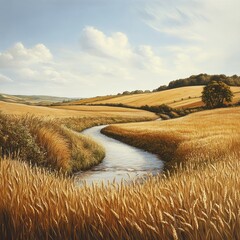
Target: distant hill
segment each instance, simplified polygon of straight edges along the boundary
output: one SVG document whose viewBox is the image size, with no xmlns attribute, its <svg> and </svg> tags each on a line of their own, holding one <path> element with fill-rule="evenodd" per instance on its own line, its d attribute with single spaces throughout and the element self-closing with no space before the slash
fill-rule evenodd
<svg viewBox="0 0 240 240">
<path fill-rule="evenodd" d="M 157 106 L 162 104 L 166 104 L 171 107 L 176 108 L 189 108 L 202 106 L 203 104 L 201 100 L 201 94 L 203 90 L 203 86 L 190 86 L 186 87 L 182 87 L 173 89 L 169 89 L 164 91 L 148 93 L 136 94 L 125 95 L 117 96 L 117 95 L 105 97 L 97 97 L 79 100 L 79 101 L 70 102 L 65 105 L 85 105 L 83 104 L 92 105 L 123 105 L 137 107 L 146 106 L 144 105 L 153 106 Z M 235 95 L 233 100 L 236 102 L 240 100 L 240 87 L 231 87 L 231 89 Z"/>
<path fill-rule="evenodd" d="M 167 85 L 163 85 L 158 88 L 151 91 L 147 90 L 143 91 L 144 90 L 125 91 L 116 95 L 101 96 L 76 100 L 66 104 L 66 105 L 91 104 L 125 104 L 131 106 L 142 106 L 147 104 L 151 106 L 156 105 L 162 104 L 162 103 L 171 105 L 173 107 L 182 107 L 201 106 L 201 94 L 203 86 L 213 80 L 218 81 L 224 81 L 227 85 L 235 87 L 240 87 L 240 76 L 235 75 L 231 76 L 227 76 L 223 74 L 217 75 L 199 74 L 197 75 L 193 75 L 187 78 L 172 81 Z M 164 93 L 158 96 L 152 95 L 150 93 L 162 92 L 162 90 Z M 189 87 L 189 88 L 180 90 L 176 88 Z M 165 92 L 166 90 L 173 90 L 176 89 L 175 91 Z M 233 90 L 238 92 L 237 88 Z M 190 88 L 195 86 L 197 88 Z M 150 98 L 147 100 L 144 98 Z M 235 101 L 237 98 L 235 96 Z M 198 99 L 198 102 L 195 100 Z"/>
<path fill-rule="evenodd" d="M 193 75 L 187 78 L 175 80 L 170 82 L 168 85 L 163 85 L 153 91 L 153 92 L 176 88 L 187 86 L 194 86 L 205 85 L 211 81 L 222 81 L 228 85 L 231 86 L 240 86 L 240 76 L 235 75 L 231 76 L 227 76 L 223 74 L 217 75 L 200 74 L 198 75 Z"/>
<path fill-rule="evenodd" d="M 0 100 L 2 101 L 16 103 L 20 103 L 32 105 L 49 105 L 53 103 L 65 102 L 70 101 L 76 100 L 77 99 L 73 99 L 64 97 L 59 97 L 40 95 L 30 95 L 32 96 L 24 95 L 13 95 L 0 93 Z"/>
</svg>

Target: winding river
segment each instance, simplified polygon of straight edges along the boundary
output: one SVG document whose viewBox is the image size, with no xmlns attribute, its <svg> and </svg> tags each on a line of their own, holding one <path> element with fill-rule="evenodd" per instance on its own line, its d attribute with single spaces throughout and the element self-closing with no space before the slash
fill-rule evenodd
<svg viewBox="0 0 240 240">
<path fill-rule="evenodd" d="M 104 183 L 102 184 L 112 183 L 113 181 L 117 182 L 133 180 L 148 174 L 154 175 L 162 171 L 163 166 L 163 162 L 155 155 L 142 150 L 131 146 L 101 134 L 100 130 L 108 125 L 103 125 L 101 126 L 96 126 L 85 130 L 81 133 L 90 137 L 100 144 L 104 146 L 106 155 L 102 162 L 88 171 L 80 173 L 77 178 L 77 182 L 81 184 L 86 182 L 87 185 L 94 183 Z"/>
</svg>

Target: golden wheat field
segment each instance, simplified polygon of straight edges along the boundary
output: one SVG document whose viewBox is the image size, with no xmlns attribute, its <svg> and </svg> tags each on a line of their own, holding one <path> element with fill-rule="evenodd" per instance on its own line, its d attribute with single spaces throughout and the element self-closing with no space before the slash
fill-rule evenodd
<svg viewBox="0 0 240 240">
<path fill-rule="evenodd" d="M 203 90 L 203 86 L 191 86 L 189 87 L 184 87 L 173 89 L 163 91 L 159 92 L 139 94 L 135 94 L 123 96 L 115 96 L 106 98 L 93 98 L 81 100 L 74 103 L 83 104 L 123 104 L 138 107 L 146 105 L 153 106 L 164 104 L 166 104 L 174 108 L 179 108 L 196 107 L 204 105 L 201 101 L 201 93 Z M 240 87 L 230 87 L 235 94 L 235 98 L 234 96 L 233 102 L 239 101 L 240 97 Z"/>
<path fill-rule="evenodd" d="M 115 97 L 117 97 L 117 95 L 110 95 L 108 96 L 99 96 L 88 98 L 83 99 L 75 101 L 71 101 L 71 104 L 75 105 L 76 104 L 86 104 L 97 101 L 102 100 L 106 100 L 111 99 Z M 68 103 L 63 104 L 66 105 L 68 105 Z"/>
<path fill-rule="evenodd" d="M 229 153 L 240 154 L 239 145 L 240 147 L 240 124 L 237 120 L 240 116 L 240 107 L 231 108 L 212 110 L 195 113 L 187 116 L 169 121 L 156 121 L 144 123 L 133 123 L 109 126 L 103 130 L 104 133 L 111 136 L 122 140 L 130 144 L 144 149 L 157 154 L 164 160 L 173 162 L 173 160 L 183 163 L 184 162 L 198 160 L 200 156 L 203 162 L 210 158 L 217 159 L 229 154 Z"/>
<path fill-rule="evenodd" d="M 104 148 L 89 138 L 78 133 L 87 128 L 98 125 L 113 123 L 152 120 L 158 118 L 155 114 L 145 111 L 112 107 L 94 107 L 84 106 L 76 107 L 77 110 L 47 108 L 47 107 L 30 106 L 21 104 L 9 103 L 0 102 L 0 106 L 2 111 L 0 115 L 0 152 L 2 156 L 13 157 L 17 156 L 26 161 L 44 167 L 51 168 L 51 169 L 70 173 L 87 169 L 101 162 L 105 155 Z"/>
<path fill-rule="evenodd" d="M 0 232 L 3 239 L 116 239 L 239 239 L 239 191 L 236 191 L 240 183 L 236 169 L 240 164 L 232 155 L 229 159 L 224 159 L 213 165 L 208 165 L 200 167 L 196 170 L 189 169 L 171 176 L 150 177 L 144 184 L 134 183 L 128 186 L 119 185 L 104 187 L 88 187 L 76 188 L 71 180 L 55 176 L 38 169 L 31 169 L 28 165 L 10 160 L 3 160 L 0 164 L 0 174 L 2 181 L 0 182 L 2 198 L 0 204 L 0 218 L 5 224 L 1 227 Z"/>
<path fill-rule="evenodd" d="M 140 117 L 153 118 L 157 117 L 153 113 L 136 109 L 122 108 L 99 106 L 72 106 L 74 107 L 68 106 L 45 107 L 39 106 L 32 106 L 23 104 L 13 103 L 4 102 L 0 101 L 0 108 L 3 113 L 8 114 L 13 114 L 22 115 L 29 114 L 38 116 L 42 116 L 52 118 L 56 118 L 79 117 L 121 117 L 138 118 Z"/>
<path fill-rule="evenodd" d="M 76 187 L 72 179 L 56 175 L 21 162 L 3 158 L 0 162 L 0 187 L 1 191 L 0 210 L 1 227 L 0 234 L 3 239 L 120 239 L 160 239 L 205 240 L 232 239 L 236 240 L 240 238 L 240 194 L 239 190 L 240 182 L 238 170 L 240 166 L 239 160 L 240 126 L 236 121 L 240 116 L 240 108 L 229 108 L 202 112 L 190 115 L 186 117 L 162 122 L 150 122 L 115 125 L 107 128 L 105 132 L 123 140 L 127 141 L 133 137 L 137 139 L 133 144 L 161 155 L 159 151 L 166 149 L 166 161 L 169 153 L 174 159 L 184 163 L 162 175 L 147 178 L 144 182 L 134 182 L 128 185 L 120 184 L 112 184 L 108 186 L 90 186 Z M 162 149 L 158 150 L 160 146 L 156 140 L 162 139 Z"/>
</svg>

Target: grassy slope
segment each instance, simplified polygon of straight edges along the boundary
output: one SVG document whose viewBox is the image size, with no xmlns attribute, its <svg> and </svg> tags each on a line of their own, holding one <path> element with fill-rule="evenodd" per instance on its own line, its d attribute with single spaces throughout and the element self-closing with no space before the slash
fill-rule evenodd
<svg viewBox="0 0 240 240">
<path fill-rule="evenodd" d="M 69 104 L 74 105 L 81 104 L 85 104 L 92 103 L 96 101 L 103 100 L 111 99 L 118 96 L 114 95 L 110 95 L 108 96 L 99 96 L 88 98 L 80 99 L 82 100 L 71 101 Z M 69 103 L 65 103 L 65 104 L 62 105 L 69 105 L 67 104 Z"/>
<path fill-rule="evenodd" d="M 168 90 L 152 93 L 137 94 L 121 96 L 117 97 L 115 96 L 111 98 L 104 99 L 100 98 L 93 98 L 81 100 L 74 103 L 83 104 L 119 104 L 119 103 L 132 106 L 137 106 L 137 107 L 145 105 L 153 106 L 156 105 L 166 104 L 170 106 L 175 108 L 186 107 L 194 107 L 202 105 L 201 98 L 201 93 L 203 89 L 203 86 L 191 86 L 189 87 L 185 87 Z M 232 91 L 236 93 L 234 101 L 238 101 L 240 98 L 240 87 L 231 87 Z"/>
<path fill-rule="evenodd" d="M 87 169 L 99 163 L 105 157 L 104 148 L 87 137 L 69 130 L 71 129 L 79 132 L 86 128 L 97 125 L 113 123 L 139 121 L 149 120 L 157 117 L 154 114 L 144 111 L 120 108 L 108 107 L 90 107 L 82 106 L 76 110 L 60 109 L 56 109 L 44 107 L 29 106 L 21 104 L 17 104 L 0 102 L 1 111 L 9 116 L 0 113 L 0 145 L 2 148 L 0 151 L 1 155 L 6 156 L 10 155 L 14 157 L 17 155 L 22 159 L 28 162 L 30 161 L 35 164 L 53 169 L 71 173 L 74 172 Z M 31 115 L 26 116 L 27 113 Z M 38 117 L 31 117 L 33 115 Z"/>
<path fill-rule="evenodd" d="M 236 120 L 240 118 L 240 107 L 232 108 L 212 110 L 196 113 L 182 118 L 166 121 L 159 121 L 140 123 L 135 123 L 116 125 L 112 125 L 104 129 L 103 132 L 108 135 L 117 138 L 130 144 L 144 149 L 157 154 L 165 161 L 187 163 L 189 160 L 191 163 L 200 159 L 203 161 L 208 161 L 208 159 L 218 159 L 230 154 L 235 154 L 240 155 L 239 149 L 240 145 L 240 123 Z"/>
<path fill-rule="evenodd" d="M 14 114 L 21 115 L 30 114 L 38 116 L 42 116 L 54 119 L 58 118 L 81 117 L 79 118 L 94 117 L 98 118 L 101 117 L 122 117 L 137 118 L 139 117 L 154 118 L 155 114 L 145 111 L 133 109 L 123 108 L 110 107 L 94 106 L 88 107 L 90 106 L 82 106 L 70 107 L 66 106 L 56 107 L 51 107 L 30 106 L 22 104 L 12 103 L 8 103 L 0 101 L 0 109 L 3 113 L 8 114 Z"/>
<path fill-rule="evenodd" d="M 179 167 L 170 174 L 161 175 L 157 177 L 149 177 L 145 182 L 128 185 L 111 185 L 107 187 L 89 187 L 75 188 L 72 181 L 52 176 L 47 173 L 43 173 L 18 162 L 0 161 L 0 187 L 1 191 L 0 208 L 0 219 L 3 223 L 0 229 L 0 234 L 3 238 L 22 239 L 42 239 L 43 236 L 55 239 L 98 239 L 102 240 L 115 239 L 164 239 L 197 240 L 240 239 L 240 192 L 239 163 L 240 151 L 240 125 L 237 120 L 240 116 L 240 108 L 230 108 L 198 113 L 179 119 L 160 122 L 150 122 L 115 125 L 107 128 L 107 132 L 128 141 L 136 139 L 132 144 L 159 154 L 165 148 L 173 152 L 171 156 L 185 162 L 185 168 Z"/>
<path fill-rule="evenodd" d="M 152 118 L 156 117 L 156 115 L 151 113 L 152 112 L 142 111 L 137 109 L 123 108 L 117 107 L 97 106 L 55 106 L 57 107 L 52 107 L 61 110 L 65 110 L 65 112 L 69 111 L 69 112 L 73 111 L 78 113 L 78 115 L 80 111 L 81 115 L 81 116 L 90 117 L 124 117 L 130 118 L 147 117 Z"/>
<path fill-rule="evenodd" d="M 6 157 L 10 156 L 14 158 L 19 158 L 24 161 L 29 162 L 38 166 L 45 167 L 55 171 L 59 171 L 71 173 L 88 168 L 100 162 L 105 156 L 104 148 L 99 145 L 90 139 L 86 137 L 69 130 L 61 125 L 58 121 L 46 120 L 42 118 L 30 116 L 21 116 L 0 114 L 0 155 Z"/>
</svg>

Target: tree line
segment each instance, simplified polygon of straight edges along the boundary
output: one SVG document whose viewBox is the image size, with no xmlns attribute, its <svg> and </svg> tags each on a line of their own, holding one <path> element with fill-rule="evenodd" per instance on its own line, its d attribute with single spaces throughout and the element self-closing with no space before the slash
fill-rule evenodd
<svg viewBox="0 0 240 240">
<path fill-rule="evenodd" d="M 168 83 L 170 84 L 166 85 L 163 85 L 151 91 L 149 90 L 142 90 L 126 91 L 117 94 L 118 96 L 125 95 L 139 94 L 146 93 L 162 91 L 170 89 L 188 86 L 193 86 L 206 85 L 209 83 L 213 81 L 219 82 L 220 81 L 230 86 L 240 86 L 240 76 L 236 75 L 231 76 L 227 76 L 223 74 L 217 75 L 209 75 L 205 73 L 202 73 L 197 75 L 193 75 L 187 78 L 174 80 Z"/>
<path fill-rule="evenodd" d="M 163 85 L 158 88 L 153 90 L 153 92 L 161 91 L 169 89 L 177 88 L 187 86 L 193 86 L 206 85 L 211 82 L 214 81 L 218 82 L 219 81 L 220 81 L 230 86 L 240 86 L 240 76 L 235 75 L 231 76 L 227 76 L 223 74 L 217 75 L 200 74 L 198 75 L 193 75 L 188 78 L 175 80 L 170 82 L 168 85 Z"/>
</svg>

